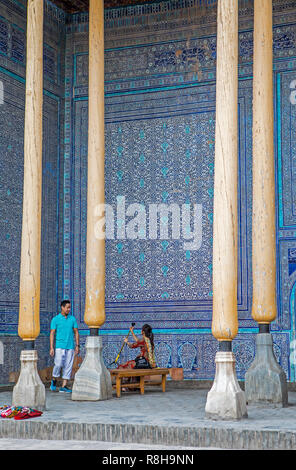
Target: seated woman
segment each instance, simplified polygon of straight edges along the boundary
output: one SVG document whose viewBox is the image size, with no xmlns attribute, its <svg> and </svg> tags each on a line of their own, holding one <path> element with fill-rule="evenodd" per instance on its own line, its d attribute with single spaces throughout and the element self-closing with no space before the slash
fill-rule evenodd
<svg viewBox="0 0 296 470">
<path fill-rule="evenodd" d="M 142 339 L 138 339 L 133 330 L 134 326 L 133 325 L 130 329 L 136 343 L 129 343 L 127 338 L 124 340 L 130 349 L 140 348 L 140 354 L 133 360 L 128 361 L 125 363 L 118 366 L 118 369 L 131 368 L 135 368 L 136 364 L 136 359 L 140 357 L 144 357 L 149 364 L 151 368 L 155 368 L 156 366 L 154 351 L 154 337 L 151 326 L 147 324 L 143 325 L 141 332 L 142 334 Z"/>
</svg>

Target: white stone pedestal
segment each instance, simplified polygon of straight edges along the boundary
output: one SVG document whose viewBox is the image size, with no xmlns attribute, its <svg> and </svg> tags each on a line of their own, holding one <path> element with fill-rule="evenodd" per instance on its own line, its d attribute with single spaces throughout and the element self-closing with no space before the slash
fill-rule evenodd
<svg viewBox="0 0 296 470">
<path fill-rule="evenodd" d="M 235 358 L 233 352 L 226 352 L 218 351 L 215 358 L 216 366 L 216 373 L 213 385 L 207 396 L 207 401 L 205 409 L 206 414 L 206 418 L 217 420 L 238 420 L 247 417 L 247 412 L 245 395 L 238 383 L 235 370 Z"/>
<path fill-rule="evenodd" d="M 25 406 L 39 410 L 45 410 L 46 404 L 46 398 L 45 387 L 40 378 L 37 368 L 38 355 L 36 350 L 23 350 L 20 355 L 21 369 L 19 378 L 13 389 L 12 402 L 12 406 Z"/>
<path fill-rule="evenodd" d="M 278 405 L 283 407 L 288 406 L 288 393 L 286 376 L 283 370 L 277 362 L 273 349 L 273 341 L 271 333 L 258 333 L 256 339 L 256 355 L 254 361 L 245 375 L 245 392 L 248 403 L 256 403 Z"/>
<path fill-rule="evenodd" d="M 102 339 L 98 336 L 88 336 L 86 342 L 86 355 L 80 367 L 75 375 L 72 391 L 72 400 L 83 401 L 91 401 L 104 400 L 112 398 L 112 386 L 110 374 L 103 361 L 102 354 Z"/>
</svg>

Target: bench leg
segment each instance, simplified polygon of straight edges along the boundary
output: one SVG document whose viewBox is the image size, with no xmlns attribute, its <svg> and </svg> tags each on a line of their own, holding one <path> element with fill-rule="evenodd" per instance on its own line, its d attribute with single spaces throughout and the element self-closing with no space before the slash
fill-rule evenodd
<svg viewBox="0 0 296 470">
<path fill-rule="evenodd" d="M 117 376 L 116 379 L 116 393 L 118 398 L 120 398 L 121 394 L 121 377 Z"/>
<path fill-rule="evenodd" d="M 140 376 L 140 392 L 143 396 L 144 392 L 144 376 Z"/>
<path fill-rule="evenodd" d="M 166 384 L 166 376 L 164 373 L 162 376 L 162 391 L 165 392 Z"/>
</svg>

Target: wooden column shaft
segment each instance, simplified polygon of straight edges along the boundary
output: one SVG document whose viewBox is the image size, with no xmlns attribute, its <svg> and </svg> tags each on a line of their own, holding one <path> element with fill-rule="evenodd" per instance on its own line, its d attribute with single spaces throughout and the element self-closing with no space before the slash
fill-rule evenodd
<svg viewBox="0 0 296 470">
<path fill-rule="evenodd" d="M 238 330 L 237 309 L 237 169 L 238 147 L 237 132 L 238 118 L 238 0 L 218 0 L 217 48 L 216 101 L 215 163 L 214 190 L 213 256 L 213 312 L 212 331 L 214 336 L 221 341 L 230 341 L 236 336 Z"/>
</svg>

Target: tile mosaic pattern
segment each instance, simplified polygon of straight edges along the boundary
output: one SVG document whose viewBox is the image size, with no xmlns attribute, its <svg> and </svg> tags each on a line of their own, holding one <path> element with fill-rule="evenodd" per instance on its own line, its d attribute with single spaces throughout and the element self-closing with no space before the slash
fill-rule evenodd
<svg viewBox="0 0 296 470">
<path fill-rule="evenodd" d="M 17 369 L 21 341 L 17 336 L 19 293 L 19 269 L 22 219 L 24 113 L 25 96 L 25 2 L 0 2 L 0 78 L 2 94 L 0 109 L 1 132 L 0 137 L 0 272 L 0 339 L 4 345 L 4 362 L 0 369 L 0 383 L 7 383 L 9 372 Z M 62 71 L 61 62 L 63 55 L 61 48 L 63 44 L 64 32 L 61 33 L 58 25 L 50 22 L 45 25 L 44 40 L 44 92 L 43 115 L 42 221 L 41 264 L 41 293 L 40 314 L 41 330 L 47 333 L 41 334 L 36 343 L 41 367 L 46 367 L 48 360 L 48 330 L 51 318 L 57 309 L 58 287 L 58 270 L 62 259 L 59 255 L 60 246 L 58 226 L 59 212 L 61 156 L 62 148 L 60 126 L 63 121 L 63 113 L 62 102 L 64 94 L 60 81 Z M 45 18 L 50 20 L 46 11 Z"/>
</svg>

